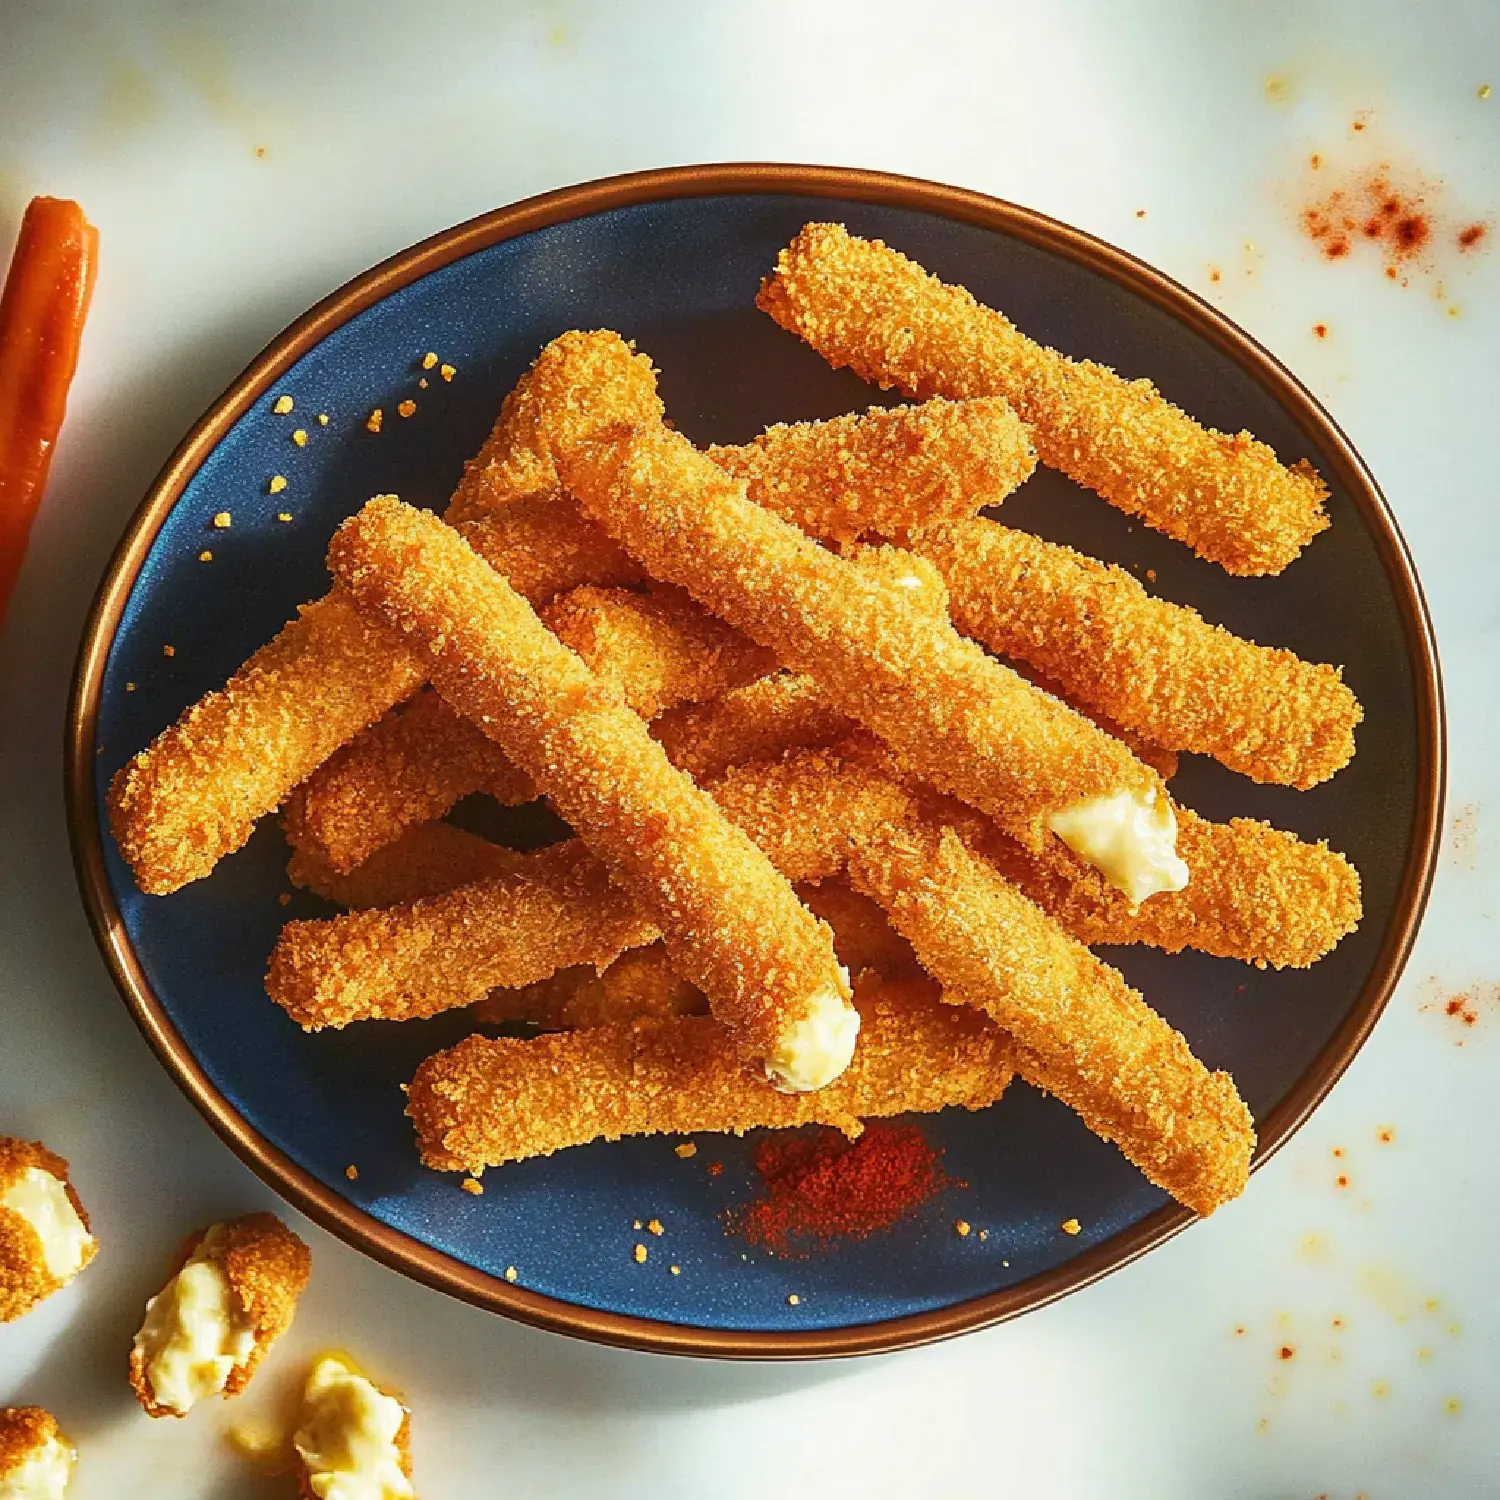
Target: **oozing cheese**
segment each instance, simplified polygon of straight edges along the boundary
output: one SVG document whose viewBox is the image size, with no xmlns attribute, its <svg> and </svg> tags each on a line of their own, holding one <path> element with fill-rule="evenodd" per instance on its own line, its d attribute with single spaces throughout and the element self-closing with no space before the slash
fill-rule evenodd
<svg viewBox="0 0 1500 1500">
<path fill-rule="evenodd" d="M 0 1205 L 12 1210 L 26 1220 L 39 1238 L 48 1274 L 65 1283 L 76 1275 L 92 1252 L 94 1242 L 69 1197 L 63 1182 L 46 1170 L 32 1166 L 0 1196 Z"/>
<path fill-rule="evenodd" d="M 320 1500 L 411 1500 L 415 1492 L 401 1468 L 401 1457 L 396 1440 L 406 1416 L 401 1403 L 383 1393 L 340 1358 L 329 1355 L 317 1362 L 304 1390 L 301 1422 L 292 1440 L 307 1469 L 309 1487 Z"/>
<path fill-rule="evenodd" d="M 1047 824 L 1077 855 L 1094 866 L 1135 905 L 1157 892 L 1181 890 L 1189 881 L 1189 869 L 1176 852 L 1176 819 L 1170 803 L 1153 789 L 1129 791 L 1076 804 L 1052 814 Z"/>
<path fill-rule="evenodd" d="M 19 1466 L 0 1476 L 0 1500 L 61 1500 L 65 1493 L 76 1458 L 76 1451 L 54 1433 L 49 1435 Z"/>
<path fill-rule="evenodd" d="M 811 999 L 807 1014 L 782 1033 L 777 1050 L 765 1059 L 766 1074 L 777 1089 L 789 1093 L 814 1091 L 833 1081 L 843 1073 L 851 1061 L 860 1026 L 859 1012 L 834 989 L 817 992 Z"/>
</svg>

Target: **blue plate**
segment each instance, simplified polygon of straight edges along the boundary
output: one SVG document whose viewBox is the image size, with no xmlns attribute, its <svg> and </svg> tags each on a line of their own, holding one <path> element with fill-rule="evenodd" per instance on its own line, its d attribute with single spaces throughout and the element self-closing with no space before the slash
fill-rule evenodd
<svg viewBox="0 0 1500 1500">
<path fill-rule="evenodd" d="M 418 246 L 335 294 L 268 349 L 187 438 L 147 498 L 110 567 L 84 641 L 70 723 L 71 812 L 81 884 L 103 950 L 136 1016 L 174 1075 L 238 1152 L 290 1199 L 351 1242 L 444 1289 L 537 1324 L 615 1342 L 688 1352 L 797 1357 L 894 1347 L 959 1331 L 1035 1306 L 1122 1264 L 1190 1220 L 1064 1108 L 1020 1085 L 994 1109 L 933 1117 L 923 1124 L 956 1186 L 892 1232 L 790 1264 L 750 1250 L 723 1227 L 724 1211 L 752 1193 L 751 1142 L 705 1136 L 687 1161 L 663 1138 L 596 1145 L 491 1173 L 478 1199 L 418 1166 L 400 1089 L 421 1059 L 469 1030 L 459 1016 L 306 1037 L 263 994 L 263 972 L 282 921 L 329 910 L 302 893 L 285 906 L 285 845 L 272 819 L 210 878 L 165 899 L 141 896 L 106 832 L 104 789 L 122 763 L 327 587 L 323 550 L 337 522 L 378 491 L 441 508 L 509 389 L 547 339 L 568 328 L 614 327 L 657 360 L 669 413 L 695 441 L 743 442 L 772 421 L 835 415 L 885 398 L 823 361 L 753 308 L 754 292 L 778 251 L 808 219 L 836 220 L 890 243 L 1009 314 L 1036 339 L 1154 380 L 1168 397 L 1217 429 L 1251 428 L 1287 461 L 1309 458 L 1330 482 L 1333 525 L 1281 579 L 1233 579 L 1046 470 L 1005 506 L 1005 520 L 1156 576 L 1154 588 L 1253 638 L 1341 664 L 1368 712 L 1353 765 L 1311 793 L 1256 786 L 1201 758 L 1186 756 L 1173 791 L 1207 816 L 1260 816 L 1348 852 L 1364 879 L 1364 926 L 1311 973 L 1270 973 L 1207 957 L 1128 949 L 1106 954 L 1188 1038 L 1206 1064 L 1231 1070 L 1261 1127 L 1262 1159 L 1305 1118 L 1365 1037 L 1399 974 L 1430 882 L 1441 806 L 1442 714 L 1431 637 L 1409 558 L 1370 478 L 1328 416 L 1261 348 L 1181 288 L 1108 246 L 1007 204 L 910 180 L 830 169 L 687 168 L 584 186 L 491 215 Z M 643 1266 L 633 1260 L 634 1222 L 657 1217 L 668 1227 Z M 420 364 L 429 349 L 458 371 L 450 383 Z M 376 405 L 386 414 L 378 436 L 364 425 Z M 280 393 L 295 399 L 291 416 L 271 410 Z M 988 1234 L 956 1237 L 960 1216 Z"/>
</svg>

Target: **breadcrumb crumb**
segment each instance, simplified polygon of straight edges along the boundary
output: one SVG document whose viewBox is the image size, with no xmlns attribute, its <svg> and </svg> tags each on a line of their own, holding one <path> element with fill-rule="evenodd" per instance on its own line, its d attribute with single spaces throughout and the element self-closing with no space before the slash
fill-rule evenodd
<svg viewBox="0 0 1500 1500">
<path fill-rule="evenodd" d="M 213 516 L 212 521 L 213 526 L 217 529 L 229 529 L 232 524 L 232 514 L 228 511 L 220 511 Z"/>
<path fill-rule="evenodd" d="M 282 474 L 276 474 L 271 477 L 268 486 L 268 493 L 273 494 L 277 494 L 283 491 L 287 486 L 288 481 Z"/>
<path fill-rule="evenodd" d="M 971 1225 L 967 1221 L 960 1219 L 955 1222 L 954 1227 L 956 1234 L 960 1237 L 968 1237 L 971 1232 Z"/>
<path fill-rule="evenodd" d="M 669 1267 L 670 1274 L 677 1276 L 681 1274 L 681 1266 L 673 1265 Z"/>
<path fill-rule="evenodd" d="M 484 1190 L 482 1183 L 475 1178 L 467 1177 L 461 1182 L 461 1186 L 464 1191 L 474 1196 L 479 1196 L 483 1194 Z"/>
<path fill-rule="evenodd" d="M 517 1269 L 513 1265 L 507 1267 L 504 1273 L 505 1279 L 509 1282 L 516 1282 L 518 1275 Z"/>
<path fill-rule="evenodd" d="M 428 351 L 424 356 L 422 360 L 422 369 L 432 369 L 438 362 L 438 357 L 435 352 Z"/>
<path fill-rule="evenodd" d="M 399 415 L 404 418 L 408 418 L 416 412 L 416 402 L 409 398 L 399 402 L 397 409 Z"/>
<path fill-rule="evenodd" d="M 450 364 L 445 363 L 440 368 L 439 373 L 445 382 L 451 382 L 456 372 L 455 367 Z"/>
<path fill-rule="evenodd" d="M 317 413 L 317 421 L 320 426 L 328 427 L 330 419 L 328 413 Z"/>
<path fill-rule="evenodd" d="M 175 647 L 169 644 L 164 644 L 162 648 L 162 653 L 164 657 L 171 658 L 176 656 Z"/>
<path fill-rule="evenodd" d="M 372 433 L 380 433 L 383 422 L 383 410 L 379 406 L 372 410 L 365 423 L 367 430 Z"/>
<path fill-rule="evenodd" d="M 688 1159 L 696 1155 L 698 1147 L 690 1141 L 680 1144 L 674 1148 L 676 1154 L 679 1158 Z M 127 687 L 133 687 L 132 683 Z"/>
<path fill-rule="evenodd" d="M 655 1236 L 661 1236 L 664 1232 L 664 1227 L 659 1219 L 653 1218 L 647 1222 L 646 1227 L 648 1232 Z"/>
<path fill-rule="evenodd" d="M 790 1306 L 798 1306 L 801 1300 L 799 1294 L 788 1294 L 787 1301 Z"/>
<path fill-rule="evenodd" d="M 283 906 L 289 905 L 292 898 L 290 893 L 283 892 L 279 894 L 278 899 L 279 904 Z"/>
<path fill-rule="evenodd" d="M 1069 1218 L 1060 1225 L 1061 1231 L 1071 1236 L 1077 1236 L 1081 1231 L 1081 1224 L 1077 1218 Z"/>
<path fill-rule="evenodd" d="M 646 1245 L 642 1243 L 637 1243 L 634 1248 L 633 1253 L 634 1258 L 637 1263 L 645 1263 L 648 1257 L 648 1251 Z"/>
<path fill-rule="evenodd" d="M 294 400 L 290 395 L 282 394 L 275 399 L 272 410 L 275 414 L 282 415 L 292 412 L 294 406 Z"/>
<path fill-rule="evenodd" d="M 199 554 L 197 559 L 201 562 L 210 562 L 214 559 L 212 551 L 208 549 L 204 549 Z"/>
<path fill-rule="evenodd" d="M 278 512 L 276 519 L 283 523 L 290 522 L 293 518 L 291 513 L 285 512 Z"/>
<path fill-rule="evenodd" d="M 345 1168 L 345 1175 L 348 1180 L 353 1181 L 358 1180 L 359 1174 L 357 1166 L 351 1164 Z"/>
<path fill-rule="evenodd" d="M 305 429 L 297 428 L 291 435 L 291 439 L 298 447 L 306 447 L 308 440 L 308 434 Z"/>
</svg>

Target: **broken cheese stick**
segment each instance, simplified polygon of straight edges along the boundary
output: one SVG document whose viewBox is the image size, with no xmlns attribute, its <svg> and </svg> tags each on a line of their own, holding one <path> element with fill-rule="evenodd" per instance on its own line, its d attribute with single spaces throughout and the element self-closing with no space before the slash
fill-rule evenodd
<svg viewBox="0 0 1500 1500">
<path fill-rule="evenodd" d="M 779 1085 L 799 1090 L 823 1087 L 847 1067 L 859 1023 L 827 927 L 808 913 L 762 852 L 666 757 L 637 716 L 543 625 L 527 604 L 447 525 L 390 497 L 380 497 L 341 527 L 329 549 L 329 565 L 360 603 L 402 631 L 424 654 L 434 686 L 506 750 L 661 929 L 680 973 L 703 990 L 747 1057 L 759 1059 Z"/>
<path fill-rule="evenodd" d="M 581 504 L 656 577 L 682 586 L 705 606 L 775 652 L 784 664 L 815 679 L 834 705 L 886 741 L 909 769 L 984 811 L 1030 848 L 1040 850 L 1053 832 L 1138 902 L 1157 892 L 1181 888 L 1188 876 L 1174 849 L 1175 823 L 1163 783 L 1126 747 L 959 636 L 946 621 L 898 596 L 747 498 L 743 484 L 729 478 L 681 436 L 659 425 L 639 426 L 555 453 L 561 475 Z"/>
<path fill-rule="evenodd" d="M 1115 971 L 1068 934 L 947 829 L 914 819 L 886 828 L 854 849 L 849 866 L 854 884 L 878 901 L 948 996 L 980 1008 L 1015 1041 L 1018 1072 L 1069 1105 L 1097 1135 L 1114 1143 L 1151 1181 L 1203 1216 L 1242 1192 L 1256 1141 L 1251 1117 L 1227 1073 L 1206 1071 L 1180 1035 Z"/>
<path fill-rule="evenodd" d="M 1204 427 L 1168 401 L 1146 380 L 1127 380 L 1101 364 L 1073 359 L 1034 342 L 960 286 L 948 285 L 884 243 L 851 236 L 840 224 L 809 223 L 780 255 L 757 300 L 761 310 L 812 346 L 835 368 L 849 367 L 866 380 L 916 396 L 1005 396 L 1031 428 L 1040 459 L 1236 575 L 1279 573 L 1329 524 L 1324 508 L 1327 487 L 1305 461 L 1288 468 L 1246 431 L 1232 437 Z"/>
<path fill-rule="evenodd" d="M 943 1004 L 930 984 L 913 982 L 860 986 L 861 1034 L 850 1065 L 841 1078 L 816 1093 L 785 1094 L 747 1072 L 727 1031 L 711 1017 L 644 1020 L 518 1041 L 474 1036 L 422 1063 L 410 1086 L 406 1111 L 415 1123 L 423 1163 L 433 1169 L 471 1173 L 601 1139 L 708 1131 L 742 1133 L 753 1128 L 825 1123 L 856 1137 L 865 1118 L 954 1107 L 980 1109 L 1000 1098 L 1012 1074 L 1010 1043 L 998 1029 L 969 1007 Z"/>
<path fill-rule="evenodd" d="M 954 622 L 961 631 L 1006 656 L 1023 660 L 1059 682 L 1070 695 L 1167 749 L 1203 753 L 1256 780 L 1310 789 L 1349 762 L 1362 709 L 1336 667 L 1306 662 L 1288 650 L 1263 647 L 1206 622 L 1196 611 L 1152 596 L 1124 570 L 985 519 L 971 519 L 911 539 L 912 548 L 938 566 L 947 585 Z"/>
</svg>

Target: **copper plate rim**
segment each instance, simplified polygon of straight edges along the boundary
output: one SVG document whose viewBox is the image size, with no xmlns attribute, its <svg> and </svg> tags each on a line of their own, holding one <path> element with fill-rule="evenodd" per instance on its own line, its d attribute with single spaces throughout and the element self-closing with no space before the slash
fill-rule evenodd
<svg viewBox="0 0 1500 1500">
<path fill-rule="evenodd" d="M 652 201 L 726 194 L 803 194 L 904 207 L 989 228 L 1063 255 L 1168 311 L 1234 361 L 1317 435 L 1374 534 L 1385 571 L 1396 589 L 1417 698 L 1419 805 L 1396 906 L 1370 977 L 1338 1030 L 1284 1101 L 1259 1126 L 1258 1168 L 1290 1138 L 1340 1077 L 1382 1013 L 1409 956 L 1434 876 L 1445 792 L 1445 723 L 1440 672 L 1428 609 L 1404 539 L 1372 475 L 1345 435 L 1307 390 L 1269 351 L 1195 294 L 1126 252 L 1039 213 L 983 194 L 925 180 L 860 169 L 766 163 L 727 163 L 669 168 L 606 178 L 544 194 L 469 220 L 399 253 L 346 284 L 297 320 L 258 355 L 190 431 L 153 482 L 108 565 L 84 629 L 65 725 L 65 795 L 75 869 L 96 942 L 134 1018 L 164 1066 L 223 1140 L 266 1183 L 325 1229 L 393 1269 L 448 1294 L 536 1327 L 607 1344 L 660 1353 L 760 1360 L 792 1360 L 868 1354 L 918 1346 L 1013 1318 L 1090 1284 L 1159 1245 L 1194 1221 L 1190 1210 L 1171 1204 L 1068 1263 L 1007 1289 L 940 1309 L 875 1323 L 799 1332 L 710 1329 L 591 1309 L 506 1283 L 391 1228 L 350 1204 L 251 1129 L 209 1079 L 178 1035 L 134 954 L 108 883 L 94 780 L 96 725 L 104 668 L 127 599 L 153 540 L 188 481 L 236 420 L 302 355 L 350 318 L 402 287 L 462 257 L 532 231 L 605 211 Z"/>
</svg>

